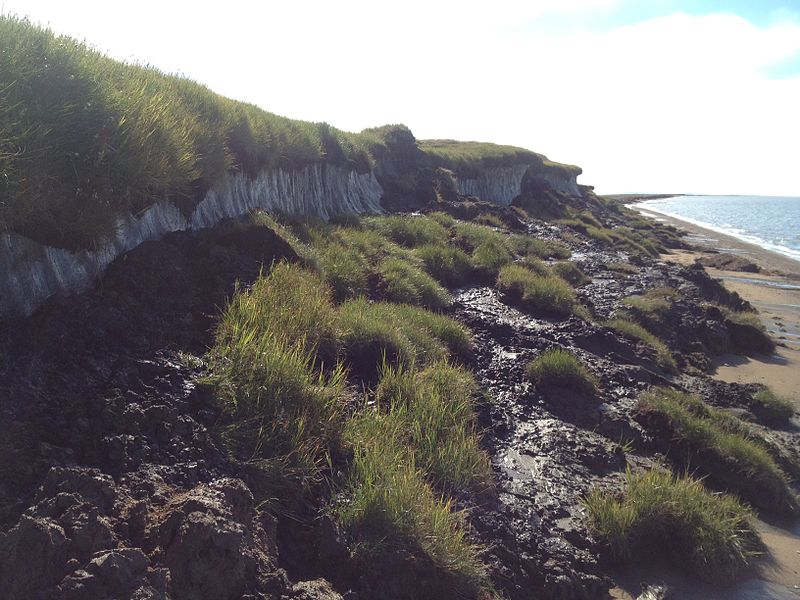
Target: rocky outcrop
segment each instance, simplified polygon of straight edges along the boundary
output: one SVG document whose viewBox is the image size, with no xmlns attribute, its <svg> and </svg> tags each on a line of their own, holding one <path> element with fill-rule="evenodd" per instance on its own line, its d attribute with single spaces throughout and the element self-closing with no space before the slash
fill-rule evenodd
<svg viewBox="0 0 800 600">
<path fill-rule="evenodd" d="M 160 239 L 169 232 L 209 228 L 226 218 L 241 216 L 255 209 L 286 212 L 290 214 L 311 215 L 326 219 L 340 213 L 382 213 L 380 202 L 383 191 L 373 173 L 362 174 L 333 166 L 316 164 L 299 171 L 265 171 L 253 180 L 242 174 L 231 175 L 208 193 L 188 219 L 171 203 L 156 204 L 137 217 L 120 218 L 113 234 L 97 249 L 74 252 L 40 244 L 15 233 L 0 233 L 0 318 L 30 314 L 52 295 L 74 293 L 85 289 L 115 258 L 147 241 Z"/>
</svg>

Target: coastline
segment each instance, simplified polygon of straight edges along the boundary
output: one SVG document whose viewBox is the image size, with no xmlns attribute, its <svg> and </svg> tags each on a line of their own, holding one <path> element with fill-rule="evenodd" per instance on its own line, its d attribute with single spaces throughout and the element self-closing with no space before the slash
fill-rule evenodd
<svg viewBox="0 0 800 600">
<path fill-rule="evenodd" d="M 734 254 L 753 262 L 763 270 L 759 273 L 748 273 L 705 267 L 710 276 L 721 280 L 727 288 L 738 293 L 758 310 L 762 320 L 778 346 L 773 356 L 756 356 L 722 355 L 715 358 L 715 378 L 730 382 L 768 384 L 777 393 L 793 400 L 800 411 L 800 262 L 750 243 L 675 218 L 646 211 L 639 211 L 648 216 L 656 215 L 663 222 L 686 232 L 686 239 L 695 247 L 688 250 L 675 250 L 661 256 L 663 260 L 684 265 L 693 264 L 696 259 L 715 255 L 720 252 Z"/>
<path fill-rule="evenodd" d="M 687 233 L 687 241 L 701 250 L 723 252 L 745 257 L 759 266 L 762 270 L 762 275 L 770 275 L 784 278 L 792 282 L 800 283 L 800 262 L 777 252 L 740 239 L 732 235 L 723 233 L 671 216 L 655 211 L 636 206 L 635 210 L 643 215 L 668 225 L 672 225 Z M 736 273 L 740 276 L 750 276 L 750 274 Z"/>
<path fill-rule="evenodd" d="M 673 217 L 637 208 L 637 212 L 675 227 L 686 234 L 686 240 L 694 246 L 690 249 L 673 250 L 661 256 L 662 260 L 688 266 L 697 259 L 725 253 L 737 255 L 761 267 L 760 273 L 723 270 L 710 267 L 704 267 L 712 277 L 720 279 L 727 288 L 738 293 L 758 310 L 762 320 L 779 346 L 772 356 L 723 355 L 715 357 L 713 377 L 726 382 L 767 384 L 778 394 L 792 400 L 800 413 L 800 262 L 745 241 Z M 667 567 L 654 566 L 651 579 L 665 579 L 677 596 L 690 600 L 769 598 L 800 598 L 800 527 L 795 521 L 785 528 L 759 520 L 757 525 L 766 545 L 767 553 L 756 567 L 756 577 L 724 591 L 695 582 Z M 616 575 L 618 587 L 611 591 L 612 599 L 631 600 L 637 597 L 635 591 L 643 575 L 642 569 L 628 569 Z"/>
</svg>

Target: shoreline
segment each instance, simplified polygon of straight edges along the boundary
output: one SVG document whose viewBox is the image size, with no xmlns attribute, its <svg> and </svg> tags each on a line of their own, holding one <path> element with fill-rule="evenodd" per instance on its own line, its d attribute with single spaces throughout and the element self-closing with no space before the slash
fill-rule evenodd
<svg viewBox="0 0 800 600">
<path fill-rule="evenodd" d="M 791 283 L 800 284 L 800 261 L 794 259 L 778 252 L 741 239 L 733 235 L 719 232 L 682 219 L 644 208 L 638 207 L 635 210 L 644 216 L 687 232 L 686 240 L 701 251 L 727 253 L 745 257 L 759 266 L 762 270 L 762 274 L 736 273 L 740 276 L 745 277 L 764 275 L 784 277 Z"/>
<path fill-rule="evenodd" d="M 727 251 L 752 261 L 763 270 L 759 273 L 734 271 L 705 267 L 710 276 L 722 281 L 726 288 L 737 293 L 752 304 L 759 312 L 762 321 L 778 345 L 774 354 L 746 357 L 734 354 L 717 356 L 713 362 L 716 370 L 711 374 L 717 379 L 730 382 L 767 384 L 777 393 L 791 399 L 800 411 L 800 263 L 777 253 L 697 225 L 659 214 L 660 220 L 687 233 L 686 239 L 694 248 L 673 250 L 661 256 L 662 260 L 687 266 L 693 264 L 696 259 Z"/>
<path fill-rule="evenodd" d="M 778 253 L 721 233 L 666 215 L 636 208 L 642 215 L 676 227 L 686 234 L 686 241 L 694 246 L 690 249 L 677 249 L 661 255 L 661 260 L 689 266 L 698 258 L 726 253 L 743 257 L 759 266 L 763 272 L 753 273 L 704 267 L 711 276 L 722 281 L 726 288 L 736 292 L 755 307 L 778 346 L 772 356 L 744 356 L 731 354 L 714 357 L 712 377 L 720 381 L 769 385 L 776 393 L 792 400 L 800 413 L 800 263 Z M 735 598 L 740 599 L 760 597 L 775 598 L 800 598 L 800 527 L 795 523 L 787 529 L 758 520 L 757 525 L 767 547 L 767 555 L 756 567 L 753 579 L 745 580 L 734 588 L 723 590 L 697 583 L 669 567 L 654 566 L 651 579 L 667 579 L 673 592 L 688 600 Z M 635 591 L 644 574 L 641 568 L 628 568 L 616 574 L 617 586 L 610 595 L 616 600 L 632 600 L 637 597 Z"/>
</svg>

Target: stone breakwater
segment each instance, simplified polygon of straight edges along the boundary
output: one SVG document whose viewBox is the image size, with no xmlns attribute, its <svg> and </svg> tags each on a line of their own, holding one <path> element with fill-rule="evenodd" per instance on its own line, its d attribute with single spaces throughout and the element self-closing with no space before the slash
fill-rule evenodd
<svg viewBox="0 0 800 600">
<path fill-rule="evenodd" d="M 237 217 L 256 209 L 314 216 L 326 219 L 341 213 L 373 214 L 382 212 L 380 202 L 383 191 L 373 172 L 362 174 L 333 166 L 316 164 L 297 171 L 263 171 L 253 180 L 239 173 L 228 177 L 206 195 L 188 219 L 171 203 L 158 203 L 139 215 L 120 218 L 113 234 L 96 249 L 74 252 L 41 244 L 14 233 L 0 233 L 0 318 L 31 314 L 52 295 L 76 293 L 86 289 L 117 257 L 147 241 L 157 240 L 172 232 L 212 227 L 225 218 Z"/>
</svg>

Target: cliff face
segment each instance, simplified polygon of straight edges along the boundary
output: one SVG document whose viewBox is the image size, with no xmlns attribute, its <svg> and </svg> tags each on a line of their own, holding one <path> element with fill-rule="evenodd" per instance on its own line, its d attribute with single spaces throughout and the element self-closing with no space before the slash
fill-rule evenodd
<svg viewBox="0 0 800 600">
<path fill-rule="evenodd" d="M 298 171 L 263 171 L 254 180 L 240 174 L 229 176 L 207 194 L 187 220 L 175 206 L 169 203 L 155 204 L 138 217 L 120 218 L 112 236 L 97 249 L 74 252 L 40 244 L 15 233 L 0 233 L 0 317 L 29 315 L 54 294 L 75 293 L 85 289 L 115 258 L 147 241 L 159 239 L 170 232 L 211 227 L 225 218 L 241 216 L 255 209 L 286 212 L 290 214 L 316 216 L 326 219 L 341 213 L 382 213 L 380 202 L 383 191 L 373 173 L 361 174 L 334 166 L 317 164 Z"/>
<path fill-rule="evenodd" d="M 582 196 L 577 183 L 577 172 L 568 174 L 554 169 L 549 171 L 546 167 L 532 166 L 522 164 L 506 167 L 500 167 L 487 170 L 475 178 L 468 178 L 456 177 L 456 183 L 459 193 L 474 196 L 500 204 L 509 205 L 521 192 L 523 178 L 528 174 L 529 177 L 540 180 L 555 190 L 576 197 Z"/>
</svg>

